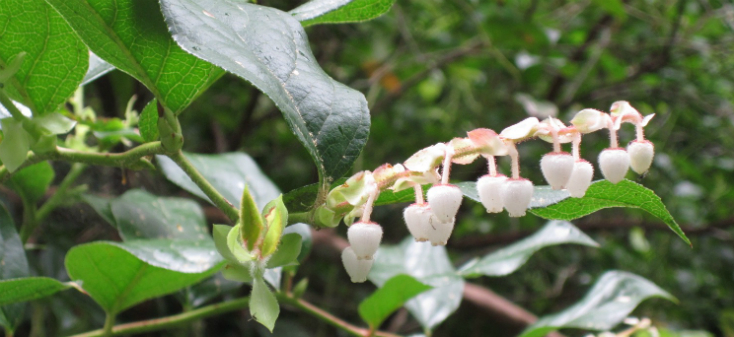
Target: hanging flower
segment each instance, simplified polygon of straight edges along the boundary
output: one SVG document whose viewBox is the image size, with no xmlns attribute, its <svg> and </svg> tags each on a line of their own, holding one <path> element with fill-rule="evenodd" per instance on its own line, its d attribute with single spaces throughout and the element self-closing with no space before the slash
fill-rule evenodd
<svg viewBox="0 0 734 337">
<path fill-rule="evenodd" d="M 343 250 L 342 255 L 342 261 L 345 268 L 350 278 L 353 283 L 360 283 L 365 282 L 370 271 L 373 263 L 373 259 L 360 259 L 359 260 L 352 247 L 348 247 Z"/>
</svg>

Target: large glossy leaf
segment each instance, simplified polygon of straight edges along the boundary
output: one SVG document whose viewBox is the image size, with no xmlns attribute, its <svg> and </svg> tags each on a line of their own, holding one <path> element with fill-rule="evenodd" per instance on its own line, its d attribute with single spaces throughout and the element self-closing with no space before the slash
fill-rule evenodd
<svg viewBox="0 0 734 337">
<path fill-rule="evenodd" d="M 609 330 L 621 322 L 641 302 L 648 298 L 659 297 L 675 301 L 672 296 L 651 282 L 639 276 L 624 271 L 609 271 L 602 275 L 586 296 L 577 303 L 565 310 L 556 314 L 542 317 L 522 333 L 521 337 L 537 337 L 546 336 L 549 332 L 563 328 L 577 328 L 587 330 Z"/>
<path fill-rule="evenodd" d="M 445 247 L 441 246 L 434 247 L 427 243 L 416 243 L 413 238 L 409 237 L 396 246 L 381 246 L 377 253 L 372 270 L 367 278 L 381 288 L 389 279 L 399 274 L 407 274 L 421 282 L 434 288 L 415 297 L 405 304 L 408 309 L 424 328 L 431 330 L 443 321 L 457 309 L 461 301 L 465 281 L 457 274 L 448 257 Z"/>
<path fill-rule="evenodd" d="M 593 182 L 583 198 L 568 198 L 562 201 L 543 208 L 531 209 L 530 212 L 536 215 L 547 219 L 572 220 L 579 218 L 605 208 L 618 207 L 639 208 L 662 220 L 672 230 L 689 245 L 691 244 L 688 239 L 660 199 L 653 191 L 639 184 L 628 180 L 624 180 L 616 184 L 612 184 L 605 180 Z"/>
<path fill-rule="evenodd" d="M 246 184 L 260 210 L 270 201 L 280 196 L 280 191 L 260 169 L 251 157 L 243 153 L 231 153 L 212 155 L 185 153 L 186 157 L 192 164 L 214 187 L 221 194 L 234 205 L 240 205 L 242 194 Z M 172 160 L 164 156 L 157 156 L 157 161 L 164 175 L 168 179 L 182 188 L 204 199 L 209 200 L 203 192 Z"/>
<path fill-rule="evenodd" d="M 57 12 L 43 1 L 5 0 L 0 3 L 0 66 L 4 68 L 12 57 L 22 52 L 26 54 L 20 69 L 4 88 L 12 98 L 30 108 L 37 116 L 54 111 L 68 98 L 72 95 L 82 80 L 87 70 L 89 58 L 87 48 Z"/>
<path fill-rule="evenodd" d="M 181 240 L 159 239 L 157 240 L 135 240 L 122 243 L 116 242 L 106 242 L 110 245 L 114 245 L 127 251 L 132 254 L 138 259 L 150 265 L 174 271 L 185 273 L 201 273 L 214 268 L 223 261 L 222 257 L 217 253 L 213 240 L 199 240 L 195 241 L 187 240 Z"/>
<path fill-rule="evenodd" d="M 110 201 L 110 210 L 115 220 L 118 230 L 125 241 L 144 238 L 151 239 L 164 239 L 203 240 L 208 239 L 206 220 L 200 206 L 195 202 L 184 198 L 166 197 L 159 197 L 141 190 L 129 190 L 121 196 Z"/>
<path fill-rule="evenodd" d="M 293 17 L 302 22 L 303 26 L 326 23 L 340 23 L 366 21 L 377 17 L 387 12 L 392 6 L 395 0 L 312 0 L 289 12 Z"/>
<path fill-rule="evenodd" d="M 23 245 L 17 232 L 13 221 L 6 208 L 0 204 L 0 279 L 4 280 L 25 277 L 29 276 L 29 268 Z M 18 303 L 0 307 L 0 325 L 4 326 L 11 331 L 14 331 L 22 318 L 25 307 L 25 303 Z"/>
<path fill-rule="evenodd" d="M 271 8 L 246 3 L 220 0 L 160 0 L 163 12 L 175 40 L 188 51 L 249 81 L 269 96 L 283 113 L 291 129 L 308 150 L 316 164 L 323 186 L 342 176 L 350 167 L 359 154 L 366 142 L 369 132 L 370 119 L 366 100 L 362 94 L 333 80 L 319 66 L 311 50 L 305 33 L 301 24 L 287 13 Z"/>
<path fill-rule="evenodd" d="M 54 181 L 55 173 L 49 162 L 41 162 L 22 169 L 14 174 L 10 179 L 10 186 L 24 199 L 31 203 L 36 203 L 43 196 L 50 185 Z"/>
<path fill-rule="evenodd" d="M 371 328 L 379 328 L 383 321 L 396 310 L 403 306 L 404 303 L 415 296 L 432 288 L 418 281 L 414 278 L 408 275 L 397 275 L 388 280 L 384 285 L 359 304 L 359 313 L 363 320 L 368 323 Z"/>
<path fill-rule="evenodd" d="M 553 245 L 572 243 L 595 247 L 599 246 L 596 242 L 570 223 L 565 221 L 550 221 L 541 229 L 534 234 L 520 241 L 485 256 L 480 259 L 474 259 L 460 268 L 459 273 L 465 277 L 477 277 L 482 275 L 491 276 L 502 276 L 510 274 L 519 268 L 530 258 L 532 254 L 545 247 Z"/>
<path fill-rule="evenodd" d="M 164 22 L 157 1 L 116 0 L 77 0 L 73 1 L 61 0 L 47 0 L 63 17 L 92 51 L 102 59 L 119 69 L 133 76 L 149 88 L 161 103 L 175 112 L 180 112 L 187 106 L 216 79 L 223 74 L 222 70 L 185 52 L 172 40 Z M 85 70 L 87 60 L 85 52 Z"/>
<path fill-rule="evenodd" d="M 24 302 L 49 296 L 59 291 L 70 288 L 71 286 L 58 281 L 58 280 L 46 277 L 27 277 L 0 281 L 0 305 L 3 305 L 20 302 Z"/>
<path fill-rule="evenodd" d="M 109 313 L 116 313 L 144 300 L 171 293 L 190 285 L 194 284 L 216 272 L 220 264 L 215 265 L 209 269 L 191 268 L 194 264 L 187 261 L 183 261 L 176 255 L 164 250 L 162 245 L 155 249 L 152 244 L 147 242 L 137 247 L 108 242 L 95 242 L 74 247 L 67 254 L 65 263 L 69 275 L 73 280 L 81 282 L 83 289 Z M 148 263 L 148 261 L 156 263 L 160 262 L 166 265 L 193 271 L 188 273 L 168 269 Z M 141 249 L 140 255 L 149 260 L 142 260 L 128 250 Z M 194 256 L 203 258 L 209 254 L 201 255 L 195 252 Z"/>
</svg>

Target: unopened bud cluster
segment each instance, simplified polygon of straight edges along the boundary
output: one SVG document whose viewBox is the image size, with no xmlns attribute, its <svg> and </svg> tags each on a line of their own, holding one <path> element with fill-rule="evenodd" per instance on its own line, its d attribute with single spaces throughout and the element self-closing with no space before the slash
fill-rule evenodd
<svg viewBox="0 0 734 337">
<path fill-rule="evenodd" d="M 626 101 L 618 101 L 612 105 L 609 114 L 593 109 L 584 109 L 578 112 L 569 126 L 552 117 L 541 122 L 536 117 L 528 118 L 497 133 L 489 129 L 478 129 L 468 132 L 466 138 L 456 138 L 446 143 L 439 143 L 420 150 L 401 164 L 385 164 L 372 171 L 362 171 L 349 178 L 346 182 L 330 191 L 323 206 L 316 209 L 317 221 L 328 226 L 336 226 L 342 218 L 350 227 L 348 231 L 349 247 L 343 251 L 342 260 L 353 282 L 365 282 L 382 237 L 383 231 L 379 224 L 369 221 L 375 201 L 382 190 L 390 189 L 395 192 L 411 188 L 415 191 L 415 202 L 404 209 L 403 218 L 410 233 L 419 242 L 429 242 L 433 245 L 445 245 L 451 235 L 463 197 L 462 189 L 449 183 L 451 164 L 470 164 L 481 156 L 488 160 L 488 173 L 479 178 L 476 184 L 478 196 L 488 213 L 499 213 L 506 209 L 510 217 L 524 216 L 533 196 L 534 186 L 530 180 L 521 177 L 517 144 L 529 139 L 538 138 L 553 144 L 553 150 L 541 158 L 540 165 L 544 178 L 554 190 L 566 189 L 575 198 L 582 198 L 591 184 L 594 173 L 593 165 L 580 157 L 581 135 L 607 128 L 610 135 L 610 147 L 599 153 L 598 164 L 602 175 L 610 182 L 615 184 L 623 180 L 629 168 L 641 175 L 651 166 L 654 150 L 653 144 L 645 139 L 643 129 L 654 115 L 643 116 Z M 625 121 L 636 126 L 636 137 L 626 149 L 619 146 L 616 133 Z M 509 177 L 498 172 L 496 162 L 497 156 L 509 156 L 512 163 Z M 562 151 L 563 143 L 572 143 L 572 153 Z M 431 185 L 424 201 L 422 185 Z"/>
</svg>

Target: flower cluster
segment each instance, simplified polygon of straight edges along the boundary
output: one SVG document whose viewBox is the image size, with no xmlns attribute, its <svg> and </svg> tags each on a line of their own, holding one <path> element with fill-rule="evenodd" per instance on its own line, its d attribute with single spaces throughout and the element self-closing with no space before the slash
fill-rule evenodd
<svg viewBox="0 0 734 337">
<path fill-rule="evenodd" d="M 330 191 L 323 206 L 315 210 L 318 223 L 333 227 L 342 219 L 349 226 L 348 233 L 349 247 L 342 252 L 342 260 L 353 282 L 362 282 L 366 280 L 383 233 L 381 226 L 369 220 L 380 191 L 390 189 L 394 192 L 414 188 L 415 202 L 404 209 L 403 217 L 409 232 L 420 242 L 430 242 L 433 246 L 446 244 L 453 230 L 456 215 L 463 199 L 463 193 L 458 186 L 449 183 L 451 164 L 469 164 L 481 156 L 487 159 L 489 172 L 478 179 L 476 186 L 480 200 L 488 213 L 498 213 L 505 209 L 512 218 L 524 216 L 533 196 L 534 186 L 530 180 L 521 177 L 517 144 L 530 139 L 538 138 L 553 144 L 553 150 L 542 157 L 540 164 L 544 178 L 553 189 L 566 189 L 571 197 L 582 198 L 591 184 L 594 171 L 592 164 L 580 157 L 581 135 L 608 128 L 610 136 L 610 147 L 602 151 L 598 159 L 599 168 L 605 179 L 615 184 L 623 180 L 629 168 L 641 175 L 651 166 L 654 151 L 653 144 L 645 139 L 643 128 L 655 114 L 643 116 L 626 101 L 619 101 L 612 104 L 609 114 L 593 109 L 583 109 L 576 114 L 569 127 L 552 117 L 540 122 L 536 117 L 528 118 L 497 133 L 489 129 L 476 129 L 467 133 L 467 137 L 454 139 L 446 143 L 439 143 L 420 150 L 401 164 L 385 164 L 372 171 L 362 171 L 349 178 L 346 182 Z M 618 146 L 617 131 L 624 122 L 636 125 L 636 139 L 629 143 L 627 150 Z M 509 156 L 511 160 L 511 175 L 507 177 L 497 171 L 496 156 Z M 572 153 L 561 150 L 564 143 L 572 143 Z M 427 192 L 425 201 L 422 185 L 432 185 Z"/>
</svg>

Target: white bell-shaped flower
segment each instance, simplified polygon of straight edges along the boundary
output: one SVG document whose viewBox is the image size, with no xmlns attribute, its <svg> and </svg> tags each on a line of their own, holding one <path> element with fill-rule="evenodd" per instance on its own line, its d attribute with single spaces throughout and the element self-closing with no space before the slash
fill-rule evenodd
<svg viewBox="0 0 734 337">
<path fill-rule="evenodd" d="M 476 187 L 481 202 L 489 213 L 498 213 L 502 212 L 504 206 L 501 195 L 503 186 L 507 179 L 507 177 L 503 175 L 489 176 L 491 175 L 484 175 L 478 179 Z"/>
<path fill-rule="evenodd" d="M 627 150 L 630 160 L 630 166 L 636 173 L 641 174 L 645 173 L 651 166 L 654 154 L 654 146 L 652 142 L 646 140 L 640 141 L 635 140 L 629 143 Z"/>
<path fill-rule="evenodd" d="M 542 173 L 546 180 L 553 189 L 558 190 L 564 188 L 570 177 L 573 169 L 575 160 L 571 154 L 566 152 L 552 152 L 544 155 L 540 161 Z"/>
<path fill-rule="evenodd" d="M 348 247 L 343 250 L 342 255 L 342 261 L 347 272 L 350 278 L 353 283 L 360 283 L 365 282 L 373 264 L 373 260 L 358 259 L 352 247 Z"/>
<path fill-rule="evenodd" d="M 602 151 L 599 156 L 599 167 L 604 177 L 613 184 L 615 184 L 623 180 L 629 168 L 630 162 L 630 158 L 626 150 L 622 148 L 609 148 Z"/>
<path fill-rule="evenodd" d="M 583 159 L 575 162 L 570 178 L 566 184 L 566 188 L 572 197 L 579 198 L 583 197 L 585 194 L 592 181 L 594 170 L 592 164 Z"/>
<path fill-rule="evenodd" d="M 508 211 L 510 217 L 519 217 L 524 216 L 532 198 L 534 190 L 533 183 L 529 180 L 522 178 L 516 179 L 508 179 L 505 183 L 502 190 L 502 201 L 506 210 Z"/>
<path fill-rule="evenodd" d="M 427 193 L 427 200 L 434 214 L 435 214 L 439 221 L 448 222 L 455 217 L 462 202 L 463 196 L 462 192 L 457 186 L 448 184 L 442 184 L 440 185 L 435 185 L 430 188 Z"/>
<path fill-rule="evenodd" d="M 358 260 L 371 260 L 379 247 L 383 233 L 382 227 L 376 223 L 359 221 L 350 226 L 347 233 L 348 240 Z"/>
<path fill-rule="evenodd" d="M 417 242 L 424 242 L 429 241 L 429 233 L 432 229 L 431 224 L 432 221 L 438 221 L 435 217 L 428 204 L 413 204 L 404 209 L 404 218 L 407 227 L 412 236 L 414 237 Z"/>
<path fill-rule="evenodd" d="M 429 240 L 433 246 L 446 245 L 448 240 L 450 237 L 454 227 L 455 222 L 455 218 L 451 218 L 450 221 L 444 222 L 440 221 L 437 217 L 433 216 L 429 222 Z"/>
</svg>

